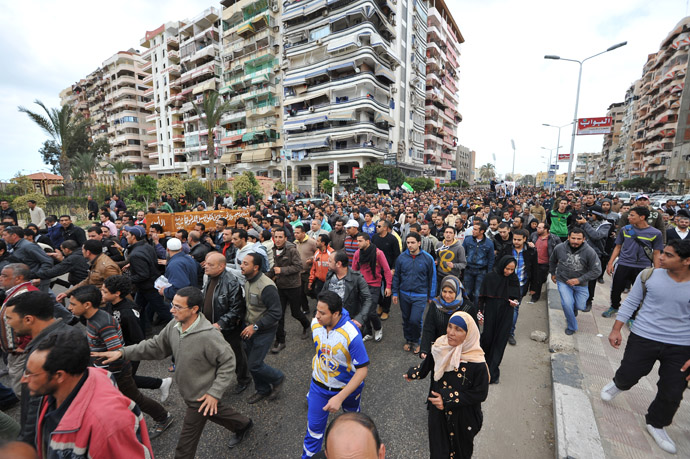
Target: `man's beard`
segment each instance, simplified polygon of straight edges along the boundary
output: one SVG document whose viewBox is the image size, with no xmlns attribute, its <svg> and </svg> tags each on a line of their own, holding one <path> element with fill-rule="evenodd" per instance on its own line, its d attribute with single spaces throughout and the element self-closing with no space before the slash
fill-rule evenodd
<svg viewBox="0 0 690 459">
<path fill-rule="evenodd" d="M 582 244 L 576 246 L 571 243 L 568 244 L 570 245 L 571 249 L 576 250 L 580 248 Z"/>
</svg>

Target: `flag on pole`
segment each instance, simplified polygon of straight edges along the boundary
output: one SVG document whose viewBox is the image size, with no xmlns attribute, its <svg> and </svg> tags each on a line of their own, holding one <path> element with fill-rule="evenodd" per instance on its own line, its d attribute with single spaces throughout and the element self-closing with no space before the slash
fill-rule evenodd
<svg viewBox="0 0 690 459">
<path fill-rule="evenodd" d="M 387 180 L 382 178 L 377 178 L 377 188 L 380 190 L 390 190 L 390 187 Z"/>
<path fill-rule="evenodd" d="M 402 189 L 410 193 L 414 192 L 414 190 L 412 186 L 406 182 L 404 182 L 401 186 Z"/>
</svg>

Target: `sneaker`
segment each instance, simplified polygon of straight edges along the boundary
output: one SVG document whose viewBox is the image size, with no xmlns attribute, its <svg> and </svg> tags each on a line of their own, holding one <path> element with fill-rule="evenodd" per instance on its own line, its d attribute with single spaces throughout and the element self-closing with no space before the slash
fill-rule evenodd
<svg viewBox="0 0 690 459">
<path fill-rule="evenodd" d="M 254 404 L 266 398 L 270 394 L 263 394 L 257 392 L 252 395 L 252 397 L 251 395 L 247 401 L 248 404 Z"/>
<path fill-rule="evenodd" d="M 365 342 L 373 339 L 373 336 L 370 334 L 368 334 L 364 336 L 362 340 L 364 341 L 362 342 Z"/>
<path fill-rule="evenodd" d="M 609 318 L 616 314 L 617 314 L 618 310 L 614 308 L 610 307 L 610 308 L 602 313 L 602 317 Z"/>
<path fill-rule="evenodd" d="M 301 337 L 302 340 L 307 340 L 305 339 L 311 338 L 311 328 L 309 327 L 305 327 L 303 330 Z"/>
<path fill-rule="evenodd" d="M 631 329 L 634 323 L 634 320 L 632 319 L 628 319 L 630 320 L 627 320 L 626 324 L 629 330 L 630 329 Z"/>
<path fill-rule="evenodd" d="M 663 450 L 669 453 L 674 454 L 676 453 L 676 447 L 674 443 L 667 433 L 664 428 L 656 428 L 648 424 L 647 425 L 647 430 L 656 442 L 659 447 Z"/>
<path fill-rule="evenodd" d="M 576 332 L 573 330 L 571 330 L 567 328 L 565 330 L 565 334 L 569 336 L 573 335 Z"/>
<path fill-rule="evenodd" d="M 387 320 L 389 318 L 389 314 L 385 312 L 383 312 L 380 317 L 381 320 Z"/>
<path fill-rule="evenodd" d="M 161 422 L 155 423 L 152 429 L 149 433 L 150 439 L 154 439 L 161 435 L 168 428 L 173 424 L 174 418 L 169 412 L 167 418 Z"/>
<path fill-rule="evenodd" d="M 163 379 L 161 385 L 159 389 L 161 392 L 160 402 L 164 402 L 168 399 L 172 382 L 172 378 L 168 377 L 168 378 Z"/>
<path fill-rule="evenodd" d="M 577 317 L 579 312 L 579 310 L 576 306 L 574 309 L 574 316 Z"/>
<path fill-rule="evenodd" d="M 248 388 L 249 384 L 242 384 L 238 383 L 233 390 L 234 395 L 235 394 L 239 394 L 241 393 Z"/>
<path fill-rule="evenodd" d="M 616 396 L 622 392 L 622 390 L 618 389 L 614 382 L 612 381 L 602 388 L 600 395 L 602 400 L 609 402 L 613 400 Z"/>
<path fill-rule="evenodd" d="M 529 304 L 534 304 L 537 302 L 533 299 L 531 299 L 526 303 Z"/>
<path fill-rule="evenodd" d="M 383 336 L 383 332 L 382 328 L 378 330 L 374 330 L 374 339 L 376 342 L 380 342 L 381 341 Z"/>
<path fill-rule="evenodd" d="M 509 344 L 514 346 L 516 343 L 515 337 L 511 335 L 510 337 L 509 335 L 508 342 Z"/>
<path fill-rule="evenodd" d="M 284 343 L 280 343 L 276 342 L 271 350 L 271 353 L 276 354 L 280 352 L 282 350 L 286 348 L 286 344 Z"/>
<path fill-rule="evenodd" d="M 596 281 L 600 284 L 604 284 L 605 282 L 603 278 L 600 278 Z"/>
<path fill-rule="evenodd" d="M 248 432 L 254 425 L 252 420 L 250 418 L 250 421 L 246 427 L 239 431 L 235 432 L 234 436 L 229 439 L 228 446 L 229 448 L 233 448 L 239 444 L 244 438 Z"/>
<path fill-rule="evenodd" d="M 268 400 L 275 400 L 278 396 L 280 394 L 281 390 L 286 378 L 284 375 L 283 377 L 278 383 L 274 384 L 272 390 L 268 395 Z"/>
</svg>

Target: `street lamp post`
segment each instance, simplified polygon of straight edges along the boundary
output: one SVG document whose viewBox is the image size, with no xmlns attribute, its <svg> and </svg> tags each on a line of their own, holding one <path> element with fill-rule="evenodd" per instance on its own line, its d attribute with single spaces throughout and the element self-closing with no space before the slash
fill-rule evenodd
<svg viewBox="0 0 690 459">
<path fill-rule="evenodd" d="M 552 182 L 549 177 L 551 172 L 552 159 L 552 155 L 554 148 L 548 149 L 550 148 L 542 147 L 540 148 L 549 151 L 549 160 L 547 170 L 547 180 L 549 184 L 549 193 L 553 192 L 552 191 Z M 557 152 L 560 147 L 560 145 L 559 145 L 555 148 Z M 554 174 L 555 176 L 555 171 Z"/>
<path fill-rule="evenodd" d="M 570 154 L 568 166 L 568 172 L 566 185 L 569 189 L 572 185 L 572 167 L 574 155 L 574 146 L 576 133 L 578 114 L 579 97 L 581 84 L 582 66 L 584 62 L 600 55 L 614 50 L 626 45 L 628 41 L 625 41 L 612 46 L 604 51 L 588 57 L 580 61 L 580 60 L 562 58 L 556 55 L 545 55 L 544 58 L 554 60 L 562 60 L 571 62 L 575 62 L 579 64 L 579 69 L 574 116 L 573 123 L 572 137 L 571 141 Z"/>
<path fill-rule="evenodd" d="M 515 143 L 513 139 L 511 139 L 511 143 L 513 151 L 513 155 L 512 172 L 511 178 L 514 180 L 514 172 L 515 162 L 516 150 Z"/>
<path fill-rule="evenodd" d="M 552 125 L 545 123 L 542 124 L 543 126 L 557 128 L 558 130 L 558 134 L 556 152 L 556 162 L 558 162 L 559 153 L 560 145 L 560 138 L 561 128 L 569 126 L 574 123 L 572 122 L 565 125 L 559 126 Z"/>
</svg>

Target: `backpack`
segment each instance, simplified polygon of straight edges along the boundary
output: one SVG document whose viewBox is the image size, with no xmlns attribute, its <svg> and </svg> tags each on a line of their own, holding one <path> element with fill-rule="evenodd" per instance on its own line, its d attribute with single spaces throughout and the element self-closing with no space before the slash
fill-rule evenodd
<svg viewBox="0 0 690 459">
<path fill-rule="evenodd" d="M 649 279 L 653 273 L 655 268 L 652 266 L 641 271 L 639 276 L 642 284 L 643 295 L 637 308 L 637 310 L 641 308 L 647 293 L 647 288 L 646 283 Z"/>
</svg>

